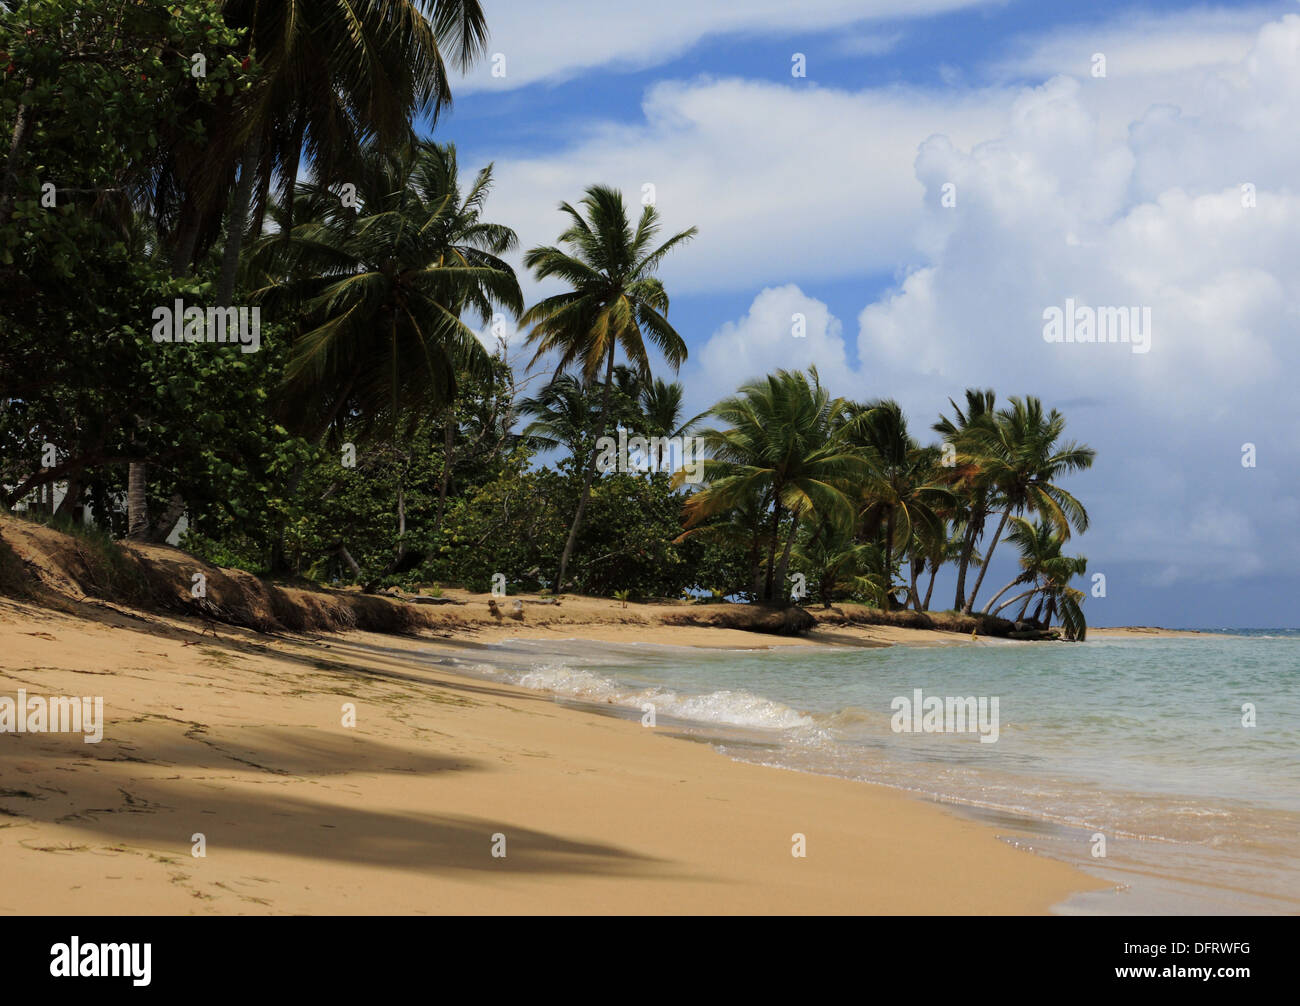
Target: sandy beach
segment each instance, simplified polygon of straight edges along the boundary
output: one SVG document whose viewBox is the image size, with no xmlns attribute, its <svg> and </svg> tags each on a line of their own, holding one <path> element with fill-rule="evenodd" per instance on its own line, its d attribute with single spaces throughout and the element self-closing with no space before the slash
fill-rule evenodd
<svg viewBox="0 0 1300 1006">
<path fill-rule="evenodd" d="M 1039 913 L 1098 882 L 1070 867 L 1011 846 L 992 829 L 881 787 L 735 762 L 663 730 L 558 705 L 545 694 L 448 675 L 419 666 L 408 655 L 431 645 L 461 646 L 502 636 L 567 635 L 717 646 L 808 644 L 732 630 L 628 624 L 475 628 L 452 642 L 358 633 L 275 638 L 225 627 L 201 637 L 194 620 L 106 609 L 93 619 L 0 598 L 0 694 L 104 696 L 104 738 L 98 745 L 70 733 L 0 735 L 0 861 L 5 864 L 0 912 L 11 913 L 856 913 Z M 796 833 L 805 836 L 806 858 L 791 855 Z M 356 726 L 342 725 L 347 702 L 356 706 Z M 592 602 L 623 618 L 617 602 Z M 206 856 L 191 855 L 202 834 Z"/>
</svg>

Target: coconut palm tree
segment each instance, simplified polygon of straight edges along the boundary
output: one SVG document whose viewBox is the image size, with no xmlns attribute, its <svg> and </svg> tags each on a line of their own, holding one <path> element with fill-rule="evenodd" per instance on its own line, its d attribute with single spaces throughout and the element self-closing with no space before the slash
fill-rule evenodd
<svg viewBox="0 0 1300 1006">
<path fill-rule="evenodd" d="M 521 400 L 518 405 L 520 415 L 536 417 L 523 429 L 523 436 L 528 445 L 541 450 L 565 449 L 575 459 L 585 458 L 588 447 L 588 441 L 599 419 L 598 410 L 588 390 L 576 377 L 566 374 L 558 374 L 534 396 Z"/>
<path fill-rule="evenodd" d="M 1086 573 L 1086 558 L 1063 556 L 1061 550 L 1067 538 L 1049 524 L 1040 521 L 1032 523 L 1021 517 L 1012 517 L 1006 540 L 1015 546 L 1020 554 L 1019 563 L 1021 572 L 993 596 L 983 609 L 985 613 L 998 613 L 1019 601 L 1024 601 L 1018 618 L 1022 618 L 1035 594 L 1052 589 L 1067 582 L 1072 576 Z M 1009 591 L 1019 585 L 1030 585 L 1028 589 L 1004 602 L 995 609 L 994 605 Z"/>
<path fill-rule="evenodd" d="M 859 503 L 861 524 L 868 537 L 880 535 L 882 570 L 886 582 L 885 607 L 893 603 L 892 571 L 895 555 L 904 551 L 915 537 L 925 540 L 942 538 L 943 522 L 936 509 L 949 502 L 949 492 L 937 482 L 936 470 L 940 459 L 938 449 L 920 446 L 908 432 L 905 416 L 896 401 L 882 400 L 854 407 L 846 431 L 849 441 L 860 448 L 871 461 L 870 474 L 861 487 Z M 914 579 L 911 594 L 915 594 Z"/>
<path fill-rule="evenodd" d="M 973 453 L 972 433 L 992 421 L 995 410 L 996 394 L 992 389 L 965 389 L 966 406 L 964 410 L 949 398 L 955 418 L 951 420 L 942 415 L 931 428 L 944 437 L 948 460 L 947 481 L 953 490 L 956 507 L 954 515 L 962 524 L 962 535 L 957 559 L 958 571 L 954 610 L 964 610 L 966 577 L 973 558 L 977 561 L 976 547 L 983 534 L 989 508 L 989 485 L 982 475 L 977 451 Z"/>
<path fill-rule="evenodd" d="M 1088 527 L 1088 515 L 1082 504 L 1054 481 L 1065 474 L 1090 468 L 1095 458 L 1095 449 L 1072 442 L 1058 444 L 1067 422 L 1056 409 L 1045 414 L 1039 398 L 1010 398 L 1011 407 L 998 410 L 992 422 L 968 429 L 967 439 L 981 470 L 980 480 L 991 489 L 993 504 L 1003 512 L 983 562 L 983 566 L 963 610 L 969 615 L 1003 530 L 1012 516 L 1028 511 L 1037 514 L 1065 538 L 1073 529 L 1083 533 Z"/>
<path fill-rule="evenodd" d="M 842 399 L 832 398 L 821 385 L 815 368 L 806 374 L 784 370 L 744 385 L 737 394 L 720 401 L 709 413 L 727 424 L 725 429 L 706 428 L 697 434 L 709 456 L 700 463 L 705 487 L 692 495 L 685 504 L 687 528 L 715 515 L 735 508 L 758 493 L 771 507 L 766 580 L 760 597 L 770 602 L 782 593 L 794 540 L 803 519 L 815 516 L 850 527 L 855 513 L 849 489 L 854 479 L 866 478 L 870 469 L 865 458 L 846 441 L 843 418 L 847 405 Z M 789 521 L 784 550 L 778 566 L 776 552 L 783 518 Z M 681 471 L 674 478 L 674 484 L 682 484 Z"/>
<path fill-rule="evenodd" d="M 361 162 L 363 137 L 386 147 L 403 142 L 414 116 L 436 116 L 451 100 L 448 62 L 463 72 L 483 52 L 487 37 L 486 21 L 479 0 L 292 0 L 278 4 L 255 0 L 227 0 L 222 11 L 228 24 L 244 30 L 248 56 L 261 70 L 257 85 L 241 107 L 230 106 L 215 127 L 206 153 L 210 167 L 192 172 L 192 179 L 204 179 L 207 189 L 228 190 L 238 168 L 228 212 L 227 235 L 216 292 L 217 305 L 229 304 L 251 204 L 265 207 L 270 182 L 277 173 L 282 180 L 284 204 L 292 214 L 300 160 L 306 153 L 320 182 L 342 181 Z M 211 158 L 213 149 L 232 151 L 230 159 Z M 252 235 L 260 232 L 260 210 Z"/>
<path fill-rule="evenodd" d="M 576 368 L 586 386 L 594 386 L 604 372 L 602 402 L 575 515 L 560 560 L 554 588 L 561 591 L 588 503 L 597 463 L 594 436 L 609 418 L 617 352 L 621 348 L 631 367 L 643 381 L 650 376 L 647 337 L 675 371 L 687 357 L 686 343 L 666 319 L 670 300 L 661 281 L 654 275 L 666 255 L 695 236 L 696 228 L 689 228 L 656 245 L 661 220 L 654 206 L 645 206 L 635 227 L 631 224 L 621 192 L 606 186 L 590 186 L 580 203 L 582 211 L 565 202 L 559 208 L 573 223 L 557 239 L 562 246 L 541 246 L 530 249 L 523 260 L 539 281 L 553 278 L 564 281 L 572 289 L 545 298 L 526 311 L 519 324 L 532 327 L 527 342 L 537 348 L 532 364 L 548 354 L 558 354 L 557 373 Z"/>
<path fill-rule="evenodd" d="M 661 378 L 657 378 L 641 389 L 640 400 L 641 413 L 646 427 L 645 433 L 650 437 L 675 438 L 688 435 L 698 422 L 708 415 L 707 411 L 682 421 L 684 389 L 680 382 L 666 382 Z M 652 451 L 651 466 L 653 471 L 658 471 L 663 463 L 663 457 Z"/>
<path fill-rule="evenodd" d="M 753 601 L 763 597 L 764 586 L 762 562 L 768 546 L 767 513 L 770 501 L 765 492 L 756 489 L 740 499 L 736 505 L 686 529 L 673 542 L 679 544 L 691 539 L 744 551 L 748 560 L 749 582 L 743 589 L 735 585 L 725 593 L 738 593 L 747 589 Z"/>
<path fill-rule="evenodd" d="M 880 568 L 881 558 L 878 545 L 857 542 L 850 531 L 836 526 L 833 521 L 819 521 L 814 532 L 801 536 L 794 546 L 793 556 L 802 568 L 810 571 L 812 584 L 824 608 L 829 608 L 836 594 L 846 594 L 864 598 L 867 603 L 883 607 L 886 589 L 878 576 L 869 571 Z"/>
<path fill-rule="evenodd" d="M 283 234 L 266 235 L 254 247 L 251 264 L 264 278 L 253 299 L 267 306 L 295 311 L 303 321 L 287 369 L 288 389 L 310 403 L 322 402 L 308 438 L 315 440 L 347 409 L 354 408 L 369 420 L 395 417 L 413 405 L 426 414 L 444 409 L 455 398 L 458 369 L 487 380 L 492 360 L 463 316 L 476 317 L 486 325 L 498 309 L 517 315 L 523 308 L 521 291 L 512 268 L 499 257 L 515 245 L 514 231 L 482 218 L 491 182 L 491 165 L 481 170 L 462 196 L 454 146 L 417 141 L 393 153 L 370 147 L 357 183 L 359 213 L 343 205 L 333 193 L 316 182 L 300 185 L 296 222 Z"/>
</svg>

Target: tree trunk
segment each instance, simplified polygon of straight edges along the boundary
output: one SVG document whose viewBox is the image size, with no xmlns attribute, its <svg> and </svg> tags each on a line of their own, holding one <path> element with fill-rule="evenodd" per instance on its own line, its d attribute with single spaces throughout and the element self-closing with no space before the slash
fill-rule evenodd
<svg viewBox="0 0 1300 1006">
<path fill-rule="evenodd" d="M 455 435 L 454 413 L 449 405 L 447 421 L 444 430 L 444 461 L 439 493 L 439 497 L 436 521 L 434 530 L 436 535 L 441 529 L 449 486 Z"/>
<path fill-rule="evenodd" d="M 988 551 L 984 558 L 984 563 L 964 609 L 964 613 L 970 614 L 984 577 L 988 571 L 992 555 L 1010 515 L 1010 506 L 1004 512 L 995 532 Z"/>
<path fill-rule="evenodd" d="M 781 503 L 775 499 L 768 553 L 768 560 L 764 591 L 762 600 L 769 602 L 773 600 L 775 565 L 775 560 L 779 531 L 779 522 L 782 510 Z"/>
<path fill-rule="evenodd" d="M 127 538 L 134 541 L 144 541 L 148 539 L 149 530 L 147 500 L 147 466 L 141 462 L 130 462 L 128 469 L 127 511 L 128 509 Z"/>
<path fill-rule="evenodd" d="M 403 486 L 399 483 L 397 490 L 397 537 L 398 541 L 396 557 L 392 568 L 395 570 L 405 556 L 406 552 L 405 534 L 406 530 L 406 516 Z"/>
<path fill-rule="evenodd" d="M 18 174 L 17 167 L 31 124 L 31 111 L 30 100 L 35 79 L 29 76 L 25 81 L 23 94 L 19 103 L 3 180 L 0 184 L 0 225 L 8 224 L 12 211 Z"/>
<path fill-rule="evenodd" d="M 174 493 L 167 507 L 154 525 L 149 540 L 155 543 L 164 543 L 174 530 L 186 510 L 186 503 L 184 497 L 179 493 Z"/>
<path fill-rule="evenodd" d="M 216 307 L 230 307 L 233 296 L 240 253 L 252 198 L 254 182 L 260 159 L 262 140 L 260 131 L 254 131 L 250 137 L 242 158 L 240 176 L 236 184 L 229 210 L 228 228 L 216 292 Z"/>
<path fill-rule="evenodd" d="M 1040 588 L 1037 585 L 1028 590 L 1016 595 L 998 607 L 993 614 L 999 615 L 1001 611 L 1015 603 L 1023 598 L 1024 602 L 1021 614 L 1016 620 L 1018 621 L 1023 619 L 1023 612 L 1027 607 L 1034 594 L 1038 592 Z"/>
<path fill-rule="evenodd" d="M 593 441 L 590 461 L 587 467 L 577 510 L 561 558 L 554 590 L 557 595 L 562 592 L 567 568 L 576 544 L 576 540 L 581 527 L 595 474 L 599 452 Z M 611 341 L 607 365 L 606 377 L 602 397 L 602 406 L 593 440 L 598 440 L 605 427 L 605 421 L 609 412 L 615 357 L 615 344 Z"/>
<path fill-rule="evenodd" d="M 992 597 L 983 610 L 983 613 L 987 614 L 992 610 L 993 606 L 1005 593 L 1018 584 L 1023 582 L 1019 575 L 1002 588 Z"/>
<path fill-rule="evenodd" d="M 884 582 L 885 586 L 884 599 L 884 610 L 889 611 L 893 609 L 892 558 L 893 531 L 894 523 L 892 507 L 886 520 L 884 559 Z"/>
<path fill-rule="evenodd" d="M 359 581 L 364 577 L 361 569 L 344 544 L 340 542 L 333 547 L 334 553 L 341 558 L 349 567 L 353 571 L 355 578 Z"/>
<path fill-rule="evenodd" d="M 79 475 L 75 475 L 68 481 L 67 490 L 63 499 L 53 514 L 57 517 L 66 517 L 70 519 L 73 511 L 79 503 L 82 495 L 83 483 Z"/>
<path fill-rule="evenodd" d="M 191 197 L 187 196 L 181 208 L 171 263 L 171 270 L 173 277 L 180 277 L 189 271 L 194 255 L 200 227 L 200 215 Z"/>
<path fill-rule="evenodd" d="M 930 577 L 922 608 L 923 611 L 929 611 L 931 600 L 937 574 L 938 565 L 932 565 L 930 571 Z"/>
<path fill-rule="evenodd" d="M 793 545 L 800 521 L 801 513 L 800 508 L 791 512 L 791 527 L 784 548 L 776 580 L 781 586 L 781 597 L 785 601 L 784 587 L 788 574 L 788 567 Z"/>
<path fill-rule="evenodd" d="M 959 556 L 956 595 L 954 601 L 954 610 L 961 611 L 965 605 L 965 583 L 970 560 L 974 545 L 974 532 L 975 524 L 972 514 L 972 519 L 968 521 L 964 532 L 962 548 Z"/>
</svg>

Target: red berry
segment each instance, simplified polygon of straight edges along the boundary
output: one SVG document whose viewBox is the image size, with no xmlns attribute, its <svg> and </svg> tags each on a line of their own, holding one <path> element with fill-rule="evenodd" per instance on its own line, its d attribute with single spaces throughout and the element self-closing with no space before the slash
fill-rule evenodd
<svg viewBox="0 0 1300 1006">
<path fill-rule="evenodd" d="M 140 76 L 141 81 L 146 81 L 148 80 L 147 76 L 143 73 L 141 73 Z"/>
</svg>

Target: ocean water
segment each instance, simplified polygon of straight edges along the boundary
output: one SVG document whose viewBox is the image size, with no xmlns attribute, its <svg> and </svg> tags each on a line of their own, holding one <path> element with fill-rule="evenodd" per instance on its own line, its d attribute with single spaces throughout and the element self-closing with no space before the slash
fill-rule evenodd
<svg viewBox="0 0 1300 1006">
<path fill-rule="evenodd" d="M 762 651 L 708 650 L 654 645 L 518 641 L 477 648 L 471 655 L 431 657 L 437 664 L 553 693 L 560 700 L 640 719 L 647 703 L 654 705 L 657 727 L 712 743 L 732 758 L 889 785 L 992 822 L 1007 840 L 1041 854 L 1070 861 L 1109 885 L 1055 907 L 1061 913 L 1300 913 L 1300 630 L 1241 630 L 1239 633 L 1172 639 L 1099 638 L 1082 644 L 1019 644 L 941 636 L 933 646 L 880 648 L 781 647 Z M 895 716 L 901 698 L 984 698 L 984 737 L 997 699 L 997 740 L 981 740 L 981 730 L 907 731 L 912 719 Z"/>
</svg>

